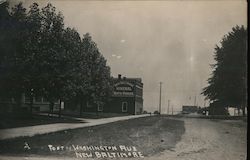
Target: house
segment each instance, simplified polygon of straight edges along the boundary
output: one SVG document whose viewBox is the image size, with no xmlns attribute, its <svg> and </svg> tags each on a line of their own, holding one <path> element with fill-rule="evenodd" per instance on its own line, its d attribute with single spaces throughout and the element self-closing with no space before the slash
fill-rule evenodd
<svg viewBox="0 0 250 160">
<path fill-rule="evenodd" d="M 92 102 L 87 102 L 82 109 L 82 112 L 89 112 L 96 113 L 100 112 L 107 113 L 116 113 L 136 115 L 137 114 L 142 114 L 143 110 L 143 84 L 141 78 L 129 78 L 118 75 L 118 77 L 114 79 L 114 90 L 112 95 L 107 103 L 100 103 L 96 104 Z M 34 97 L 33 101 L 32 110 L 39 112 L 46 112 L 50 111 L 49 102 L 45 98 L 41 97 Z M 17 103 L 13 98 L 7 101 L 0 101 L 0 111 L 4 112 L 13 110 Z M 81 110 L 80 107 L 80 103 L 76 101 L 72 100 L 73 101 L 65 102 L 65 108 L 63 104 L 62 110 L 68 111 L 72 110 L 73 111 L 77 111 Z M 30 106 L 30 101 L 29 97 L 23 94 L 21 100 L 19 109 L 25 110 L 29 110 Z M 54 111 L 58 111 L 60 105 L 59 100 L 54 103 Z"/>
<path fill-rule="evenodd" d="M 25 96 L 23 93 L 19 103 L 13 98 L 6 98 L 0 97 L 0 112 L 2 113 L 20 111 L 26 111 L 30 110 L 30 100 L 29 96 Z M 50 110 L 49 107 L 49 101 L 44 98 L 40 96 L 36 96 L 38 97 L 33 97 L 33 99 L 32 110 L 36 112 L 47 112 Z M 54 102 L 54 111 L 59 110 L 59 100 Z"/>
</svg>

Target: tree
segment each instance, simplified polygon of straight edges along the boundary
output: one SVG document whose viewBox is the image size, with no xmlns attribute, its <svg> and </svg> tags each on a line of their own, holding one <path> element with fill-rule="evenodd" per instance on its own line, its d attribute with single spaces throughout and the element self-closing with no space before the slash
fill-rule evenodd
<svg viewBox="0 0 250 160">
<path fill-rule="evenodd" d="M 11 26 L 10 31 L 5 39 L 6 40 L 10 39 L 6 44 L 13 44 L 8 48 L 12 48 L 5 53 L 5 60 L 1 68 L 4 74 L 1 75 L 1 85 L 3 86 L 2 91 L 7 91 L 7 96 L 17 98 L 23 93 L 30 98 L 30 110 L 32 114 L 33 97 L 40 95 L 44 96 L 49 99 L 52 107 L 55 100 L 57 100 L 60 92 L 62 79 L 59 78 L 60 68 L 59 66 L 62 60 L 63 55 L 59 55 L 63 52 L 62 37 L 64 29 L 62 13 L 56 13 L 55 8 L 50 4 L 44 7 L 41 12 L 37 3 L 32 4 L 28 13 L 26 13 L 26 9 L 20 3 L 12 9 L 10 16 L 11 18 Z"/>
<path fill-rule="evenodd" d="M 1 85 L 3 82 L 3 78 L 4 80 L 5 74 L 6 74 L 5 69 L 7 66 L 6 62 L 9 57 L 8 58 L 8 53 L 13 49 L 10 36 L 7 35 L 12 32 L 10 32 L 11 24 L 11 17 L 8 10 L 9 9 L 9 5 L 7 2 L 3 2 L 1 3 L 0 4 L 0 52 L 0 80 L 2 83 L 0 83 L 0 89 L 2 89 L 3 85 Z"/>
<path fill-rule="evenodd" d="M 84 80 L 86 79 L 86 75 L 82 73 L 84 69 L 82 66 L 82 62 L 84 62 L 84 58 L 81 54 L 81 39 L 79 33 L 74 29 L 72 29 L 68 27 L 64 30 L 63 35 L 63 41 L 62 41 L 64 48 L 63 56 L 61 65 L 60 70 L 61 68 L 61 72 L 64 82 L 61 88 L 60 100 L 67 101 L 73 99 L 77 96 L 79 89 L 84 89 Z"/>
<path fill-rule="evenodd" d="M 56 12 L 56 8 L 49 3 L 40 10 L 37 3 L 33 3 L 28 11 L 20 3 L 12 9 L 10 13 L 8 11 L 8 5 L 2 6 L 0 12 L 6 16 L 1 16 L 1 22 L 5 21 L 9 23 L 0 24 L 0 31 L 4 33 L 0 40 L 7 45 L 0 47 L 3 51 L 0 55 L 0 93 L 5 93 L 1 95 L 10 98 L 20 99 L 23 92 L 30 97 L 30 110 L 32 114 L 33 97 L 37 96 L 41 96 L 45 98 L 49 101 L 52 112 L 56 100 L 65 101 L 75 99 L 81 103 L 81 114 L 83 105 L 87 101 L 91 101 L 95 103 L 103 103 L 105 98 L 111 94 L 112 86 L 112 81 L 110 75 L 110 68 L 107 66 L 106 61 L 97 48 L 96 43 L 92 41 L 91 37 L 87 33 L 82 40 L 79 34 L 75 29 L 68 28 L 64 28 L 64 20 L 63 16 L 60 12 Z M 59 110 L 59 117 L 61 112 L 61 104 Z"/>
<path fill-rule="evenodd" d="M 112 80 L 110 74 L 110 68 L 107 66 L 105 58 L 102 56 L 98 49 L 96 44 L 92 39 L 88 32 L 87 32 L 82 40 L 82 53 L 81 51 L 84 61 L 84 62 L 82 66 L 82 70 L 84 75 L 87 75 L 85 79 L 84 80 L 84 86 L 82 86 L 82 90 L 79 90 L 78 95 L 78 100 L 79 98 L 81 103 L 80 108 L 80 116 L 82 113 L 83 109 L 83 105 L 89 102 L 93 103 L 97 105 L 98 104 L 103 105 L 110 95 L 111 95 L 112 91 Z"/>
<path fill-rule="evenodd" d="M 23 39 L 25 39 L 26 31 L 26 9 L 22 5 L 22 3 L 20 3 L 14 6 L 9 14 L 7 14 L 5 9 L 5 20 L 1 19 L 1 25 L 1 29 L 3 29 L 4 34 L 1 34 L 1 39 L 4 43 L 1 43 L 1 63 L 0 69 L 1 73 L 0 78 L 0 92 L 4 94 L 1 95 L 10 98 L 14 98 L 19 104 L 21 95 L 24 91 L 23 77 L 25 77 L 23 73 L 23 58 L 24 44 Z M 6 10 L 8 7 L 8 3 L 5 6 Z"/>
<path fill-rule="evenodd" d="M 29 96 L 30 102 L 30 110 L 32 114 L 33 102 L 34 97 L 42 95 L 41 83 L 38 82 L 40 82 L 39 75 L 39 67 L 38 65 L 39 61 L 36 57 L 39 55 L 40 51 L 40 44 L 41 36 L 40 29 L 42 25 L 42 18 L 40 12 L 40 10 L 37 3 L 33 3 L 30 7 L 30 8 L 26 16 L 26 33 L 25 37 L 22 62 L 23 62 L 23 78 L 25 88 L 25 92 L 24 92 L 26 96 Z M 21 49 L 20 52 L 22 51 Z"/>
<path fill-rule="evenodd" d="M 7 54 L 9 53 L 13 53 L 13 43 L 11 43 L 12 39 L 12 38 L 10 35 L 12 26 L 11 21 L 11 17 L 8 10 L 9 10 L 9 4 L 6 2 L 2 2 L 0 5 L 0 92 L 1 98 L 6 99 L 4 98 L 8 97 L 6 93 L 5 94 L 6 89 L 5 86 L 6 82 L 5 80 L 7 77 L 8 73 L 7 68 L 8 70 L 10 65 L 7 63 L 10 58 L 11 57 Z"/>
<path fill-rule="evenodd" d="M 59 100 L 62 95 L 63 86 L 65 83 L 63 65 L 65 61 L 64 56 L 65 55 L 63 43 L 62 44 L 63 38 L 64 26 L 63 17 L 61 13 L 56 13 L 56 8 L 49 3 L 42 9 L 41 14 L 42 27 L 41 25 L 40 32 L 41 32 L 39 54 L 35 58 L 38 65 L 37 68 L 39 71 L 39 78 L 41 86 L 42 94 L 49 102 L 51 111 L 53 111 L 55 101 Z"/>
<path fill-rule="evenodd" d="M 217 45 L 215 48 L 215 53 L 214 58 L 217 63 L 212 65 L 213 69 L 212 76 L 208 80 L 208 86 L 204 88 L 202 94 L 206 96 L 206 98 L 219 104 L 218 107 L 226 108 L 230 106 L 238 108 L 243 110 L 243 114 L 245 114 L 245 110 L 247 99 L 247 58 L 247 30 L 242 26 L 237 26 L 232 28 L 232 31 L 225 35 L 222 40 L 220 46 Z"/>
</svg>

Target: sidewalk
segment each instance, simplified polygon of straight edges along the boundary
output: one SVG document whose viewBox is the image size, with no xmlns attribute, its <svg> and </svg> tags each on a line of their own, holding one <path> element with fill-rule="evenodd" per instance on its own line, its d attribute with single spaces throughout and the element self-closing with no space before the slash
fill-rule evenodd
<svg viewBox="0 0 250 160">
<path fill-rule="evenodd" d="M 43 134 L 60 131 L 64 130 L 80 128 L 94 126 L 119 121 L 131 119 L 142 117 L 151 116 L 148 114 L 145 114 L 141 115 L 136 115 L 117 117 L 108 118 L 98 119 L 91 119 L 77 118 L 79 121 L 79 119 L 82 120 L 82 123 L 58 123 L 43 125 L 31 126 L 27 127 L 23 127 L 7 129 L 0 129 L 0 140 L 8 139 L 13 138 L 25 136 L 32 136 L 36 135 Z"/>
</svg>

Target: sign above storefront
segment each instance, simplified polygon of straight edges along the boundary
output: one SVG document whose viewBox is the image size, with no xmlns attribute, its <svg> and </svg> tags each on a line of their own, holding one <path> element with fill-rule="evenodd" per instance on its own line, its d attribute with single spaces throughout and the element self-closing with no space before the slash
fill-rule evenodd
<svg viewBox="0 0 250 160">
<path fill-rule="evenodd" d="M 114 96 L 129 97 L 133 97 L 134 95 L 133 88 L 133 84 L 132 84 L 128 82 L 119 82 L 115 84 L 114 91 Z"/>
</svg>

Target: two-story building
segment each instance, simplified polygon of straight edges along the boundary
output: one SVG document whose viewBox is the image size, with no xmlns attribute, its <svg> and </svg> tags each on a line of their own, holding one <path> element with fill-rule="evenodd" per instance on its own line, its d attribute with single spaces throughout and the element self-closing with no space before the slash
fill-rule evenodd
<svg viewBox="0 0 250 160">
<path fill-rule="evenodd" d="M 135 114 L 141 114 L 143 111 L 143 84 L 141 78 L 131 78 L 121 77 L 121 75 L 117 75 L 119 77 L 114 79 L 114 90 L 113 95 L 111 101 L 104 106 L 104 112 L 125 113 L 137 115 Z"/>
<path fill-rule="evenodd" d="M 132 115 L 141 114 L 143 111 L 143 84 L 141 78 L 131 78 L 123 77 L 119 74 L 118 77 L 114 79 L 114 90 L 112 95 L 111 100 L 104 105 L 92 104 L 87 104 L 85 108 L 84 107 L 84 112 L 98 112 L 111 113 L 115 113 L 134 114 Z"/>
<path fill-rule="evenodd" d="M 88 101 L 86 105 L 84 105 L 82 112 L 94 112 L 115 113 L 119 113 L 136 115 L 137 114 L 142 114 L 143 110 L 143 86 L 142 79 L 140 78 L 129 78 L 123 77 L 119 74 L 118 77 L 114 79 L 114 90 L 112 96 L 109 101 L 105 104 L 104 105 L 98 104 L 92 104 Z M 33 102 L 33 111 L 43 112 L 47 112 L 50 110 L 49 107 L 49 103 L 45 98 L 41 97 L 34 97 Z M 4 112 L 8 111 L 12 111 L 14 106 L 17 103 L 12 99 L 5 102 L 0 100 L 0 111 Z M 23 94 L 22 99 L 20 103 L 20 108 L 28 110 L 29 109 L 30 101 L 29 97 L 28 97 Z M 61 108 L 66 110 L 70 109 L 70 105 L 73 105 L 76 110 L 79 110 L 81 104 L 77 103 L 73 103 L 71 102 Z M 54 107 L 54 111 L 58 111 L 60 106 L 59 105 L 59 100 L 55 102 Z"/>
</svg>

